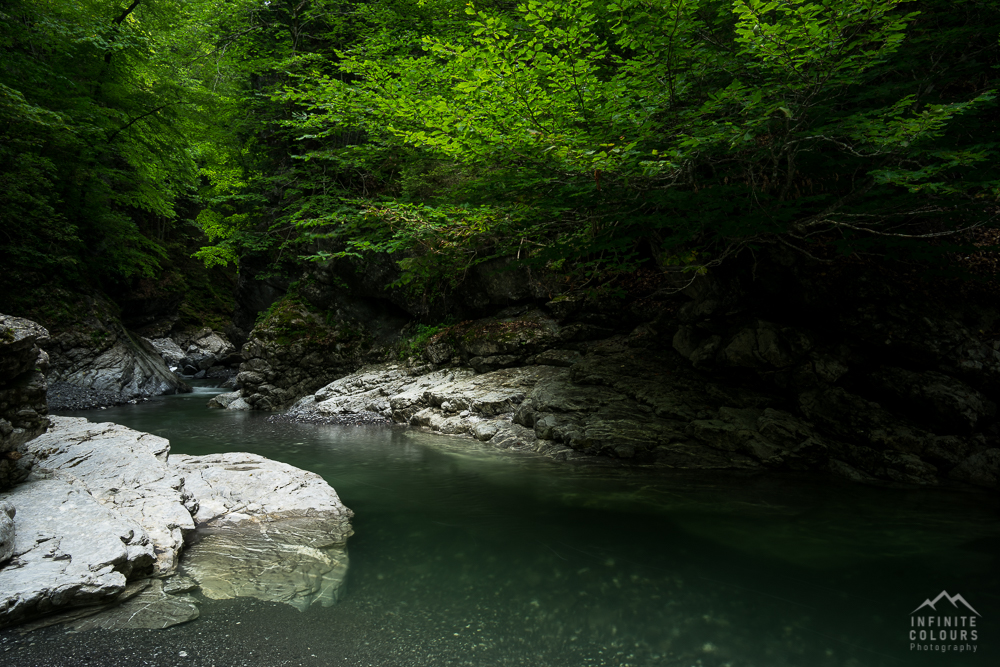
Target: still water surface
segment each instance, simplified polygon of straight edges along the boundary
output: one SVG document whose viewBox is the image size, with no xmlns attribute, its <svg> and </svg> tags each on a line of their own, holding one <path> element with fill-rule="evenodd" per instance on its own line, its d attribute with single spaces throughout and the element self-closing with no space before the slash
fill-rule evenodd
<svg viewBox="0 0 1000 667">
<path fill-rule="evenodd" d="M 74 661 L 73 642 L 145 658 L 140 664 L 496 665 L 579 666 L 599 665 L 831 667 L 1000 665 L 1000 527 L 996 495 L 879 489 L 798 479 L 659 474 L 558 463 L 540 457 L 494 451 L 470 440 L 416 433 L 396 427 L 350 427 L 268 423 L 264 415 L 206 409 L 206 399 L 220 390 L 200 386 L 194 394 L 161 398 L 143 404 L 77 414 L 168 437 L 174 453 L 252 452 L 322 474 L 356 514 L 347 587 L 340 604 L 301 611 L 271 602 L 203 600 L 201 619 L 154 636 L 148 632 L 90 633 L 88 638 L 45 630 L 32 645 L 9 637 L 0 664 L 48 664 L 37 658 L 47 642 L 54 664 L 102 664 Z M 910 611 L 942 590 L 961 594 L 980 613 L 976 653 L 924 654 L 910 651 Z"/>
</svg>

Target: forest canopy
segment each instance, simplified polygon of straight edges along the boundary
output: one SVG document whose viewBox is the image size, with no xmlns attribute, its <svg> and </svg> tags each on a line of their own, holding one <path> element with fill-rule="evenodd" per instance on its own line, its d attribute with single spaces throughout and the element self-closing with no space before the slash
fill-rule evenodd
<svg viewBox="0 0 1000 667">
<path fill-rule="evenodd" d="M 970 0 L 585 0 L 457 3 L 440 0 L 304 1 L 134 0 L 116 3 L 10 0 L 0 10 L 0 238 L 6 271 L 30 282 L 53 278 L 121 283 L 161 273 L 171 240 L 183 232 L 204 235 L 198 257 L 212 265 L 263 257 L 276 272 L 300 273 L 302 262 L 389 252 L 402 268 L 400 283 L 422 291 L 448 289 L 473 265 L 500 256 L 536 263 L 596 285 L 639 267 L 698 272 L 742 250 L 777 245 L 817 258 L 863 253 L 927 261 L 967 247 L 977 231 L 995 226 L 998 202 L 996 78 L 1000 61 L 1000 8 L 993 2 Z"/>
</svg>

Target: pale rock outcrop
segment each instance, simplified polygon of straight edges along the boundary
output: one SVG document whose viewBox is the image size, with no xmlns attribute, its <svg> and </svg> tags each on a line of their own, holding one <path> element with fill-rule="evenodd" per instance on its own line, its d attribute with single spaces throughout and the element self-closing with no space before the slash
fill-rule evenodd
<svg viewBox="0 0 1000 667">
<path fill-rule="evenodd" d="M 112 306 L 98 299 L 85 297 L 80 304 L 79 321 L 72 326 L 52 335 L 44 347 L 52 359 L 48 379 L 53 388 L 68 385 L 91 392 L 95 395 L 97 404 L 133 401 L 159 395 L 190 391 L 189 387 L 169 370 L 155 348 L 145 338 L 127 332 L 113 312 Z M 57 390 L 48 400 L 53 409 L 88 407 L 72 397 L 63 406 Z"/>
<path fill-rule="evenodd" d="M 36 622 L 30 628 L 64 621 L 76 628 L 158 628 L 190 620 L 199 614 L 194 600 L 181 594 L 198 587 L 211 598 L 246 596 L 285 602 L 301 609 L 315 603 L 330 605 L 338 598 L 347 570 L 346 539 L 351 535 L 350 512 L 320 476 L 252 454 L 170 457 L 168 440 L 111 423 L 95 424 L 79 418 L 53 417 L 51 431 L 27 444 L 27 455 L 38 461 L 29 480 L 0 496 L 0 551 L 14 539 L 8 562 L 0 562 L 0 627 L 56 612 L 65 614 Z M 142 581 L 148 575 L 175 576 L 164 581 Z M 192 579 L 175 578 L 179 562 Z M 102 605 L 85 611 L 77 607 Z"/>
<path fill-rule="evenodd" d="M 178 469 L 166 462 L 170 446 L 166 439 L 111 423 L 93 423 L 83 418 L 51 417 L 53 423 L 48 433 L 32 441 L 31 448 L 39 458 L 36 473 L 73 478 L 81 482 L 95 499 L 118 514 L 134 521 L 142 527 L 155 547 L 157 554 L 155 572 L 162 574 L 174 571 L 183 545 L 185 532 L 195 529 L 191 514 L 199 506 Z"/>
<path fill-rule="evenodd" d="M 18 509 L 15 519 L 15 538 L 12 558 L 0 568 L 0 626 L 12 624 L 66 607 L 92 605 L 110 601 L 123 592 L 129 577 L 150 573 L 155 561 L 154 546 L 140 525 L 101 503 L 78 481 L 52 478 L 30 480 L 18 486 L 6 496 Z"/>
<path fill-rule="evenodd" d="M 250 597 L 287 603 L 301 610 L 313 604 L 331 605 L 338 599 L 347 571 L 346 540 L 353 532 L 350 525 L 351 511 L 344 507 L 334 490 L 318 475 L 252 454 L 231 453 L 206 456 L 173 456 L 170 463 L 185 476 L 188 486 L 199 500 L 199 507 L 195 516 L 198 532 L 185 557 L 183 570 L 199 584 L 203 594 L 212 599 Z"/>
</svg>

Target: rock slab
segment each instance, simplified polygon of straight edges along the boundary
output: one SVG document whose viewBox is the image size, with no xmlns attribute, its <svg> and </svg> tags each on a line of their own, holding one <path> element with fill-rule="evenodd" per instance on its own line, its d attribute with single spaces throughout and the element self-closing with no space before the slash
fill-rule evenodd
<svg viewBox="0 0 1000 667">
<path fill-rule="evenodd" d="M 191 513 L 197 510 L 197 502 L 186 487 L 182 473 L 167 463 L 170 446 L 166 439 L 111 423 L 93 423 L 83 418 L 53 417 L 50 431 L 31 442 L 31 449 L 39 459 L 37 470 L 38 474 L 72 478 L 80 482 L 97 501 L 140 525 L 154 545 L 156 553 L 156 574 L 166 574 L 175 570 L 186 532 L 195 529 Z"/>
<path fill-rule="evenodd" d="M 159 628 L 197 618 L 196 601 L 182 594 L 199 587 L 210 598 L 249 596 L 288 603 L 302 610 L 312 604 L 331 605 L 339 596 L 347 570 L 346 540 L 351 534 L 351 512 L 320 476 L 248 453 L 202 456 L 169 456 L 168 440 L 110 423 L 95 424 L 81 418 L 53 417 L 50 431 L 25 446 L 37 463 L 29 480 L 0 496 L 0 554 L 10 551 L 6 564 L 0 560 L 0 628 L 56 612 L 70 612 L 65 616 L 32 624 L 40 628 L 51 622 L 68 622 L 75 628 Z M 183 552 L 183 567 L 193 580 L 175 576 Z M 81 608 L 95 605 L 106 611 L 94 616 Z M 167 579 L 143 579 L 151 575 Z"/>
<path fill-rule="evenodd" d="M 142 527 L 97 501 L 81 484 L 59 479 L 38 479 L 25 482 L 0 498 L 17 505 L 13 556 L 0 570 L 0 626 L 13 624 L 66 607 L 91 605 L 110 601 L 124 591 L 128 577 L 149 573 L 155 561 L 154 548 Z"/>
<path fill-rule="evenodd" d="M 350 525 L 351 511 L 344 507 L 333 490 L 320 476 L 252 454 L 238 453 L 197 457 L 176 455 L 171 461 L 185 476 L 192 491 L 199 499 L 199 508 L 195 516 L 197 526 L 182 569 L 199 584 L 202 593 L 213 600 L 246 596 L 287 603 L 301 610 L 313 604 L 331 605 L 339 598 L 348 567 L 346 540 L 353 532 Z"/>
</svg>

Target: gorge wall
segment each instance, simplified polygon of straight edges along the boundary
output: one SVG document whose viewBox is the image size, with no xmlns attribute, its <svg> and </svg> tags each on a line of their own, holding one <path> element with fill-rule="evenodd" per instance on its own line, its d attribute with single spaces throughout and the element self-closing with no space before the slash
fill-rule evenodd
<svg viewBox="0 0 1000 667">
<path fill-rule="evenodd" d="M 527 447 L 561 458 L 596 457 L 606 463 L 681 468 L 814 471 L 860 481 L 996 488 L 1000 476 L 1000 452 L 996 422 L 1000 380 L 1000 315 L 985 292 L 970 291 L 952 299 L 948 289 L 967 289 L 955 284 L 929 282 L 875 265 L 813 263 L 798 255 L 772 254 L 742 257 L 695 280 L 679 294 L 663 283 L 637 288 L 625 299 L 568 294 L 549 300 L 528 290 L 508 292 L 506 308 L 493 301 L 494 314 L 446 327 L 417 347 L 402 340 L 345 358 L 335 367 L 306 351 L 302 337 L 287 345 L 265 327 L 256 328 L 243 352 L 249 360 L 267 358 L 266 398 L 252 361 L 241 367 L 243 405 L 280 410 L 305 393 L 291 412 L 307 420 L 363 413 L 440 432 L 468 435 L 499 446 Z M 310 376 L 308 382 L 273 390 L 284 377 Z M 358 330 L 373 330 L 386 321 L 358 318 Z M 387 358 L 392 363 L 353 370 Z"/>
</svg>

